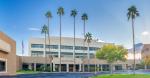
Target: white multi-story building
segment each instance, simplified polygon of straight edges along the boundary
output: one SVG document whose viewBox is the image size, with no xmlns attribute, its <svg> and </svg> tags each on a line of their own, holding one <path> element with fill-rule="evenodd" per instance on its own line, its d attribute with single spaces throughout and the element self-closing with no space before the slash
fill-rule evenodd
<svg viewBox="0 0 150 78">
<path fill-rule="evenodd" d="M 78 38 L 75 39 L 75 46 L 74 48 L 73 38 L 67 37 L 62 37 L 61 46 L 61 48 L 60 47 L 60 44 L 59 37 L 50 37 L 50 46 L 49 43 L 48 38 L 46 41 L 46 46 L 45 45 L 45 39 L 43 38 L 30 38 L 29 43 L 29 56 L 41 56 L 45 57 L 45 55 L 48 56 L 50 55 L 54 57 L 60 57 L 61 54 L 61 56 L 61 57 L 68 58 L 73 58 L 73 53 L 75 48 L 75 57 L 77 58 L 81 58 L 86 55 L 87 55 L 88 51 L 90 53 L 90 57 L 93 57 L 95 52 L 96 52 L 97 49 L 101 47 L 105 44 L 107 44 L 103 42 L 99 42 L 96 40 L 92 40 L 88 48 L 88 45 L 85 41 L 84 43 L 84 39 Z M 60 54 L 60 49 L 62 50 L 61 51 L 61 52 Z M 45 50 L 45 46 L 46 48 L 46 52 Z M 49 53 L 49 49 L 50 47 L 50 51 Z M 84 44 L 85 42 L 85 46 Z"/>
<path fill-rule="evenodd" d="M 83 63 L 83 59 L 87 58 L 88 56 L 91 60 L 92 59 L 95 57 L 96 50 L 103 46 L 104 44 L 108 44 L 109 43 L 100 42 L 97 40 L 93 40 L 89 43 L 89 47 L 87 42 L 84 42 L 84 39 L 78 38 L 75 39 L 75 47 L 74 44 L 74 38 L 68 37 L 62 37 L 61 40 L 61 44 L 60 46 L 60 41 L 59 37 L 50 37 L 50 44 L 49 46 L 49 41 L 47 37 L 46 44 L 45 46 L 45 39 L 43 38 L 30 38 L 29 41 L 29 56 L 34 57 L 45 57 L 45 56 L 49 58 L 50 57 L 52 56 L 53 68 L 53 70 L 57 69 L 58 71 L 58 67 L 60 63 L 60 59 L 59 59 L 61 55 L 61 63 L 63 68 L 66 68 L 61 70 L 64 71 L 68 71 L 66 72 L 72 71 L 73 68 L 70 67 L 72 67 L 74 63 L 74 58 L 73 58 L 75 55 L 75 59 L 76 69 L 77 71 L 81 71 L 81 64 Z M 50 47 L 50 52 L 49 50 Z M 60 51 L 61 48 L 61 53 Z M 75 49 L 75 54 L 74 52 Z M 46 51 L 45 49 L 46 47 Z M 89 57 L 88 55 L 89 53 Z"/>
</svg>

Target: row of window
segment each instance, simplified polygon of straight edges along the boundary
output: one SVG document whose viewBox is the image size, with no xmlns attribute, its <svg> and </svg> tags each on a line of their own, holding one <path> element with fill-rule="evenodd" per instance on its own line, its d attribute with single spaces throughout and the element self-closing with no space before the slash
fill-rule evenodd
<svg viewBox="0 0 150 78">
<path fill-rule="evenodd" d="M 43 48 L 45 46 L 42 44 L 31 44 L 31 48 Z M 61 45 L 61 49 L 73 50 L 73 46 L 71 46 Z M 87 50 L 88 48 L 88 47 L 79 46 L 75 46 L 75 50 Z M 58 49 L 58 45 L 46 45 L 46 48 L 57 49 Z M 95 51 L 100 48 L 97 47 L 89 47 L 90 52 L 91 51 Z"/>
<path fill-rule="evenodd" d="M 43 56 L 44 52 L 42 51 L 31 51 L 31 56 Z M 68 58 L 68 56 L 73 57 L 73 53 L 63 52 L 61 52 L 62 57 L 65 56 L 63 57 L 67 56 Z M 58 52 L 46 52 L 46 56 L 47 55 L 57 56 L 58 58 Z M 79 57 L 86 56 L 88 54 L 86 53 L 75 53 L 75 56 Z M 90 53 L 90 56 L 93 57 L 95 55 L 92 53 Z"/>
</svg>

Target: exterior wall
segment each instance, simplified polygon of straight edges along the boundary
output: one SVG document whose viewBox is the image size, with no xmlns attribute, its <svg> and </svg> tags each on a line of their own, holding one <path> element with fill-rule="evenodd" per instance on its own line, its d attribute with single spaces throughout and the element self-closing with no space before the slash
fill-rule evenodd
<svg viewBox="0 0 150 78">
<path fill-rule="evenodd" d="M 142 59 L 147 56 L 150 56 L 150 44 L 144 44 L 144 46 L 142 50 Z"/>
<path fill-rule="evenodd" d="M 22 60 L 20 56 L 16 56 L 16 70 L 21 70 L 22 68 Z"/>
<path fill-rule="evenodd" d="M 16 73 L 16 42 L 9 37 L 4 34 L 5 33 L 0 32 L 0 40 L 3 41 L 0 45 L 4 47 L 1 47 L 0 48 L 0 61 L 2 59 L 6 61 L 6 71 L 4 72 L 0 72 L 0 75 L 15 75 Z M 5 45 L 6 47 L 3 46 Z"/>
</svg>

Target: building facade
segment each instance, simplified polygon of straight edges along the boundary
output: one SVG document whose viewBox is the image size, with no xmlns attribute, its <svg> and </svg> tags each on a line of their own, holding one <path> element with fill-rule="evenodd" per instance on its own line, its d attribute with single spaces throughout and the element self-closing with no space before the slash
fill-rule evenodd
<svg viewBox="0 0 150 78">
<path fill-rule="evenodd" d="M 68 72 L 73 71 L 73 68 L 74 60 L 73 56 L 75 56 L 76 71 L 81 71 L 83 66 L 82 67 L 83 59 L 84 59 L 88 57 L 90 58 L 94 58 L 95 56 L 95 54 L 96 50 L 103 46 L 103 45 L 107 43 L 101 42 L 97 42 L 97 40 L 92 40 L 89 47 L 85 41 L 84 43 L 84 39 L 78 38 L 75 39 L 76 43 L 75 41 L 75 47 L 72 45 L 74 45 L 73 40 L 73 38 L 67 37 L 62 37 L 61 45 L 60 47 L 59 37 L 50 37 L 50 45 L 48 45 L 48 40 L 46 40 L 46 45 L 45 47 L 45 42 L 44 38 L 31 38 L 29 41 L 29 56 L 34 57 L 45 57 L 50 59 L 54 59 L 52 60 L 53 66 L 53 71 L 58 71 L 59 66 L 60 62 L 61 62 L 62 66 L 62 71 L 66 71 Z M 61 57 L 61 61 L 60 60 L 59 58 Z M 45 50 L 46 47 L 46 52 Z M 49 50 L 50 47 L 50 52 Z M 61 53 L 60 51 L 61 48 Z M 74 52 L 75 49 L 75 54 Z M 88 55 L 89 53 L 89 57 Z"/>
<path fill-rule="evenodd" d="M 45 46 L 45 42 L 44 38 L 30 38 L 29 41 L 29 56 L 23 57 L 19 57 L 22 58 L 23 67 L 26 68 L 24 69 L 28 68 L 32 70 L 38 71 L 41 66 L 45 64 L 49 66 L 52 66 L 52 71 L 59 71 L 60 64 L 61 62 L 61 71 L 64 72 L 73 72 L 73 66 L 75 63 L 75 68 L 76 72 L 84 71 L 86 72 L 88 71 L 87 66 L 90 65 L 90 71 L 109 71 L 109 64 L 104 60 L 100 60 L 95 58 L 95 54 L 97 49 L 101 48 L 103 45 L 108 44 L 113 44 L 111 43 L 98 42 L 97 40 L 92 40 L 90 44 L 89 43 L 89 47 L 86 41 L 84 45 L 84 39 L 78 38 L 75 39 L 76 42 L 74 47 L 73 44 L 74 46 L 73 39 L 74 38 L 66 37 L 62 37 L 62 42 L 60 47 L 59 38 L 60 37 L 50 37 L 50 45 L 48 45 L 48 40 L 46 40 L 46 44 Z M 127 60 L 129 61 L 123 62 L 117 61 L 119 62 L 114 63 L 114 68 L 112 69 L 116 70 L 131 69 L 132 67 L 132 60 Z M 72 57 L 75 56 L 75 59 Z M 139 63 L 138 60 L 137 63 Z M 50 52 L 49 50 L 50 47 Z M 61 48 L 61 53 L 60 51 Z M 75 49 L 75 54 L 74 52 Z M 61 61 L 60 59 L 61 56 Z M 89 60 L 88 58 L 89 56 Z"/>
<path fill-rule="evenodd" d="M 0 75 L 15 75 L 16 73 L 16 42 L 9 37 L 5 34 L 2 32 L 0 32 Z"/>
<path fill-rule="evenodd" d="M 30 38 L 29 41 L 29 56 L 17 57 L 20 59 L 18 63 L 21 63 L 17 65 L 19 65 L 23 67 L 23 69 L 28 69 L 36 71 L 40 71 L 40 67 L 44 65 L 49 66 L 51 66 L 51 70 L 57 72 L 59 72 L 60 62 L 61 64 L 61 72 L 73 72 L 73 66 L 75 63 L 75 72 L 87 72 L 88 70 L 88 65 L 90 65 L 90 70 L 91 72 L 96 70 L 97 71 L 109 71 L 110 66 L 109 65 L 106 60 L 100 60 L 95 58 L 95 54 L 97 49 L 101 48 L 103 45 L 108 44 L 113 44 L 111 43 L 98 42 L 97 40 L 92 40 L 90 44 L 89 43 L 90 47 L 86 42 L 83 46 L 84 39 L 78 38 L 74 39 L 76 40 L 76 43 L 74 47 L 73 44 L 73 38 L 67 37 L 62 37 L 62 42 L 60 47 L 59 38 L 60 37 L 51 37 L 50 40 L 50 46 L 47 38 L 45 46 L 45 39 L 43 38 Z M 132 49 L 130 49 L 128 50 L 127 61 L 124 62 L 118 61 L 113 64 L 113 70 L 122 70 L 133 69 L 133 54 Z M 142 51 L 147 47 L 144 48 L 143 44 L 141 45 L 137 44 L 139 45 L 136 45 L 136 60 L 137 70 L 140 64 L 141 64 L 142 58 L 143 55 L 141 55 Z M 89 60 L 88 57 L 88 53 L 89 55 Z M 72 57 L 75 56 L 75 59 Z M 61 53 L 60 51 L 61 48 Z M 75 49 L 75 54 L 74 52 Z M 61 61 L 60 59 L 61 56 Z"/>
</svg>

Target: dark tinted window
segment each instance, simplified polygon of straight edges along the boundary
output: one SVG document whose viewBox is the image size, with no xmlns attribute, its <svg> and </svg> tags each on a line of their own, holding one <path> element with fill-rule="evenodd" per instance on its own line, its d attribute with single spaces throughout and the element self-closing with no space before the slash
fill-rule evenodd
<svg viewBox="0 0 150 78">
<path fill-rule="evenodd" d="M 77 46 L 75 46 L 75 50 L 87 50 L 87 47 Z"/>
<path fill-rule="evenodd" d="M 89 47 L 90 52 L 91 51 L 95 51 L 99 49 L 98 47 Z"/>
<path fill-rule="evenodd" d="M 31 44 L 31 48 L 43 48 L 43 44 Z"/>
<path fill-rule="evenodd" d="M 65 49 L 72 50 L 73 48 L 73 46 L 71 46 L 61 45 L 61 49 Z"/>
<path fill-rule="evenodd" d="M 58 45 L 46 45 L 46 48 L 54 49 L 58 49 Z"/>
<path fill-rule="evenodd" d="M 43 51 L 31 51 L 31 56 L 43 56 Z"/>
<path fill-rule="evenodd" d="M 6 67 L 5 61 L 1 61 L 0 59 L 0 72 L 3 71 L 5 71 Z"/>
</svg>

